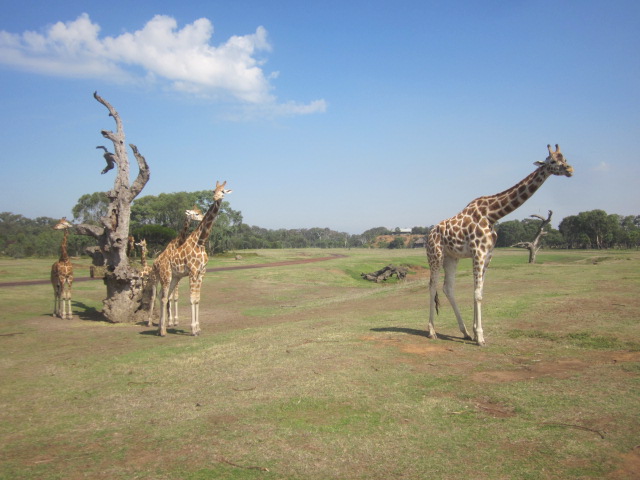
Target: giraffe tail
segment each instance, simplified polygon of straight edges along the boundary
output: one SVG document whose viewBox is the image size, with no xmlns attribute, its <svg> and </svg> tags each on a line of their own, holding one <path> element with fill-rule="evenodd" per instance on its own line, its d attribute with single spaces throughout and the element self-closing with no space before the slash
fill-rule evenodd
<svg viewBox="0 0 640 480">
<path fill-rule="evenodd" d="M 436 291 L 434 302 L 435 300 L 435 303 L 436 313 L 439 314 L 439 310 L 440 304 L 438 294 Z"/>
</svg>

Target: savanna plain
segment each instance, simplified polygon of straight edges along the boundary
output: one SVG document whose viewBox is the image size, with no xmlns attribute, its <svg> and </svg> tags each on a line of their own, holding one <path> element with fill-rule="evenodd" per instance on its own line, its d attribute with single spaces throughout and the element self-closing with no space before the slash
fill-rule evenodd
<svg viewBox="0 0 640 480">
<path fill-rule="evenodd" d="M 439 340 L 426 339 L 429 275 L 424 250 L 260 250 L 211 259 L 209 267 L 242 266 L 330 256 L 322 262 L 210 272 L 204 278 L 200 312 L 202 336 L 189 336 L 188 281 L 180 282 L 180 324 L 164 338 L 156 336 L 156 327 L 130 323 L 112 324 L 101 321 L 99 313 L 106 289 L 100 280 L 76 281 L 72 292 L 73 320 L 54 319 L 51 284 L 0 286 L 0 479 L 386 479 L 631 479 L 640 476 L 640 254 L 636 251 L 540 251 L 537 264 L 528 265 L 526 250 L 497 250 L 487 275 L 483 311 L 486 348 L 461 339 L 451 307 L 441 292 L 442 306 L 436 324 Z M 0 259 L 0 282 L 47 280 L 53 259 Z M 461 260 L 457 277 L 457 298 L 469 328 L 473 316 L 471 263 Z M 406 279 L 377 284 L 360 278 L 391 263 L 409 268 Z M 88 277 L 89 261 L 74 258 L 75 278 Z"/>
</svg>

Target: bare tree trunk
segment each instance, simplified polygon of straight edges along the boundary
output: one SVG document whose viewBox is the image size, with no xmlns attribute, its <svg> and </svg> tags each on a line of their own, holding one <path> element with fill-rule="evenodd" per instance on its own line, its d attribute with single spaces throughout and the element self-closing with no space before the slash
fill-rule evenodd
<svg viewBox="0 0 640 480">
<path fill-rule="evenodd" d="M 541 243 L 542 237 L 548 233 L 543 230 L 550 223 L 553 211 L 549 210 L 547 219 L 544 219 L 544 217 L 537 215 L 530 215 L 531 217 L 540 219 L 542 221 L 538 228 L 538 230 L 535 239 L 531 242 L 520 242 L 512 246 L 514 247 L 525 248 L 529 249 L 529 263 L 535 263 L 536 259 L 537 253 L 541 247 Z"/>
<path fill-rule="evenodd" d="M 102 135 L 113 143 L 114 153 L 110 154 L 104 146 L 97 147 L 105 150 L 104 156 L 107 161 L 107 166 L 101 173 L 105 173 L 116 165 L 117 171 L 114 186 L 107 194 L 110 202 L 107 215 L 101 218 L 101 226 L 83 224 L 76 226 L 76 233 L 95 237 L 105 260 L 106 268 L 104 280 L 107 290 L 107 297 L 103 302 L 103 314 L 107 320 L 115 323 L 147 321 L 141 306 L 142 292 L 142 279 L 138 270 L 130 266 L 127 255 L 131 203 L 143 189 L 150 177 L 150 171 L 145 159 L 134 144 L 129 145 L 138 163 L 139 172 L 135 181 L 130 185 L 129 163 L 125 143 L 125 135 L 119 114 L 108 102 L 100 97 L 96 92 L 93 97 L 108 109 L 110 116 L 114 118 L 117 127 L 116 132 L 101 130 Z"/>
</svg>

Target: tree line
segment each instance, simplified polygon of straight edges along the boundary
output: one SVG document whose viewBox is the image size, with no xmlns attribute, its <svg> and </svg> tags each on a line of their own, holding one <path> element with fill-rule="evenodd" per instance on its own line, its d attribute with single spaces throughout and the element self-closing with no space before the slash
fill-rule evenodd
<svg viewBox="0 0 640 480">
<path fill-rule="evenodd" d="M 545 229 L 548 233 L 544 238 L 543 245 L 549 248 L 590 249 L 624 248 L 638 248 L 640 244 L 640 215 L 625 216 L 614 214 L 609 214 L 603 210 L 596 209 L 563 218 L 557 229 L 549 227 Z M 525 219 L 499 223 L 496 228 L 498 234 L 497 247 L 507 247 L 512 246 L 519 242 L 531 240 L 535 236 L 540 220 Z"/>
<path fill-rule="evenodd" d="M 380 235 L 400 235 L 400 229 L 391 230 L 385 227 L 372 228 L 360 234 L 351 234 L 326 228 L 280 229 L 269 229 L 244 224 L 241 212 L 231 208 L 229 202 L 224 201 L 207 246 L 210 253 L 249 249 L 292 248 L 353 248 L 370 247 Z M 542 244 L 548 248 L 637 248 L 640 244 L 640 215 L 628 216 L 609 214 L 602 210 L 593 210 L 564 218 L 557 229 L 548 227 Z M 183 192 L 145 196 L 136 199 L 131 206 L 131 234 L 137 239 L 145 238 L 151 255 L 159 253 L 169 241 L 177 235 L 184 223 L 185 210 L 196 207 L 206 212 L 212 202 L 211 191 Z M 59 219 L 44 217 L 32 219 L 4 211 L 0 216 L 0 254 L 16 258 L 36 256 L 58 255 L 61 236 L 51 228 Z M 541 221 L 529 218 L 496 224 L 498 235 L 497 247 L 510 247 L 519 242 L 533 240 Z M 72 210 L 73 223 L 98 224 L 100 217 L 106 214 L 108 200 L 104 192 L 82 195 Z M 83 254 L 85 248 L 96 243 L 91 237 L 70 234 L 68 245 L 69 255 L 78 256 Z M 399 240 L 382 244 L 389 248 L 404 248 L 404 242 Z M 411 234 L 426 235 L 430 227 L 413 227 Z"/>
</svg>

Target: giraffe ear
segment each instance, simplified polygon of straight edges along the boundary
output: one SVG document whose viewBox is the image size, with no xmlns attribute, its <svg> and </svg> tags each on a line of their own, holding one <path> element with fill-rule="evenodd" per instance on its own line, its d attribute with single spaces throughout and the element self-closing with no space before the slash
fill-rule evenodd
<svg viewBox="0 0 640 480">
<path fill-rule="evenodd" d="M 534 165 L 538 166 L 539 167 L 545 165 L 545 162 L 540 161 L 536 161 L 535 163 L 534 161 Z"/>
</svg>

